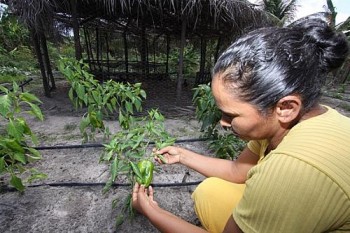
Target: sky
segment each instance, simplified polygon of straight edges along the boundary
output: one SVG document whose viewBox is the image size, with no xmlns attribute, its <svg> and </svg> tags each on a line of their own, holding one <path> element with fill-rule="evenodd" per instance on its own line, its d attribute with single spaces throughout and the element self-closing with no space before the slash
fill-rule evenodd
<svg viewBox="0 0 350 233">
<path fill-rule="evenodd" d="M 314 13 L 324 11 L 324 5 L 327 9 L 327 0 L 299 0 L 296 4 L 300 6 L 297 8 L 296 17 L 295 19 Z M 344 21 L 349 17 L 350 17 L 350 0 L 332 0 L 334 6 L 337 13 L 336 20 L 336 24 L 340 23 Z"/>
<path fill-rule="evenodd" d="M 295 20 L 313 13 L 321 12 L 325 11 L 323 7 L 327 7 L 327 0 L 298 0 L 297 2 L 297 6 L 296 17 L 293 19 Z M 336 20 L 336 24 L 337 24 L 346 20 L 350 15 L 350 0 L 332 0 L 334 6 L 337 13 Z M 261 1 L 259 0 L 248 0 L 254 3 Z"/>
</svg>

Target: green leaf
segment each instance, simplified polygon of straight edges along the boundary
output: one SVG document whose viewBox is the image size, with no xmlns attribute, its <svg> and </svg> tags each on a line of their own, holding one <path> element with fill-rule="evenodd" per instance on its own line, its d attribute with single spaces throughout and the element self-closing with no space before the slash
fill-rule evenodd
<svg viewBox="0 0 350 233">
<path fill-rule="evenodd" d="M 24 128 L 23 129 L 23 133 L 27 135 L 31 135 L 32 134 L 31 130 L 26 121 L 24 118 L 17 118 L 16 121 L 17 121 L 17 125 L 19 125 L 18 127 Z"/>
<path fill-rule="evenodd" d="M 82 101 L 84 99 L 85 91 L 85 87 L 79 83 L 78 82 L 76 91 L 78 96 Z"/>
<path fill-rule="evenodd" d="M 3 86 L 1 84 L 0 87 L 0 91 L 7 94 L 9 93 L 9 90 Z"/>
<path fill-rule="evenodd" d="M 140 99 L 139 98 L 135 98 L 134 103 L 135 107 L 138 112 L 142 110 L 141 105 L 142 107 L 142 103 Z"/>
<path fill-rule="evenodd" d="M 13 90 L 11 90 L 15 93 L 17 93 L 19 89 L 19 85 L 15 82 L 13 82 Z"/>
<path fill-rule="evenodd" d="M 83 117 L 80 123 L 80 124 L 79 128 L 81 132 L 85 132 L 85 130 L 88 126 L 90 124 L 90 120 L 89 117 Z"/>
<path fill-rule="evenodd" d="M 132 170 L 136 176 L 140 179 L 142 179 L 142 175 L 138 167 L 131 161 L 129 162 L 131 163 L 129 163 L 132 169 Z"/>
<path fill-rule="evenodd" d="M 5 139 L 4 142 L 6 147 L 7 147 L 11 150 L 15 152 L 18 152 L 24 154 L 25 151 L 23 147 L 14 139 Z"/>
<path fill-rule="evenodd" d="M 42 103 L 36 96 L 30 93 L 26 92 L 25 93 L 21 93 L 19 96 L 20 99 L 28 102 L 35 102 Z"/>
<path fill-rule="evenodd" d="M 11 101 L 8 95 L 1 95 L 0 98 L 0 114 L 5 117 L 6 117 L 9 112 L 10 112 L 11 106 Z"/>
<path fill-rule="evenodd" d="M 31 154 L 27 154 L 28 158 L 30 161 L 31 162 L 36 160 L 40 160 L 42 157 L 40 153 L 36 149 L 32 148 L 27 148 L 27 149 L 30 153 Z"/>
<path fill-rule="evenodd" d="M 1 174 L 6 171 L 6 167 L 5 158 L 4 157 L 0 157 L 0 174 Z"/>
<path fill-rule="evenodd" d="M 23 184 L 21 179 L 15 175 L 11 175 L 10 184 L 14 187 L 19 191 L 22 192 L 26 189 L 25 188 Z"/>
<path fill-rule="evenodd" d="M 73 89 L 71 87 L 68 94 L 70 100 L 73 101 L 74 99 Z"/>
<path fill-rule="evenodd" d="M 29 170 L 31 174 L 28 178 L 27 181 L 28 182 L 30 183 L 35 180 L 40 180 L 47 179 L 48 176 L 44 173 L 40 172 L 36 169 L 33 168 Z"/>
<path fill-rule="evenodd" d="M 118 157 L 116 156 L 113 161 L 112 165 L 111 166 L 111 176 L 112 182 L 114 182 L 116 178 L 118 170 Z"/>
<path fill-rule="evenodd" d="M 133 114 L 133 110 L 132 103 L 131 104 L 128 100 L 127 102 L 126 100 L 125 105 L 127 112 Z"/>
<path fill-rule="evenodd" d="M 22 153 L 14 153 L 14 159 L 22 163 L 22 164 L 26 164 L 26 159 L 24 154 Z"/>
<path fill-rule="evenodd" d="M 145 91 L 143 90 L 141 90 L 140 93 L 143 98 L 146 99 L 146 95 L 147 96 Z"/>
<path fill-rule="evenodd" d="M 40 108 L 36 105 L 31 103 L 27 103 L 30 105 L 31 109 L 29 112 L 31 114 L 35 116 L 42 121 L 43 121 L 43 115 Z"/>
<path fill-rule="evenodd" d="M 101 98 L 99 93 L 95 90 L 93 90 L 92 93 L 93 98 L 95 103 L 99 104 L 101 102 Z"/>
<path fill-rule="evenodd" d="M 13 137 L 17 140 L 20 141 L 22 139 L 23 135 L 23 131 L 24 131 L 23 127 L 20 126 L 22 125 L 16 124 L 11 118 L 7 126 L 7 131 L 9 135 Z"/>
<path fill-rule="evenodd" d="M 102 192 L 103 192 L 104 195 L 111 187 L 113 183 L 112 179 L 109 179 L 106 183 L 106 185 L 104 187 Z"/>
</svg>

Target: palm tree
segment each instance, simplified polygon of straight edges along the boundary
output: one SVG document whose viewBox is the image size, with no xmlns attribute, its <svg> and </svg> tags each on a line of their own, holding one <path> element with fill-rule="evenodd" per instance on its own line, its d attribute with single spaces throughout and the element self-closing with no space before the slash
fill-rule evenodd
<svg viewBox="0 0 350 233">
<path fill-rule="evenodd" d="M 267 12 L 280 20 L 282 24 L 283 24 L 288 21 L 292 21 L 295 16 L 295 14 L 297 6 L 297 0 L 262 0 L 259 5 Z"/>
</svg>

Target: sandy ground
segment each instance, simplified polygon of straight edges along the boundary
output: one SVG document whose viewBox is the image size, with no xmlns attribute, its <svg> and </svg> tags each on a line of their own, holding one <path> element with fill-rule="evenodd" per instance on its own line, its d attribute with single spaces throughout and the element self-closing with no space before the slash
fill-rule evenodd
<svg viewBox="0 0 350 233">
<path fill-rule="evenodd" d="M 106 193 L 102 193 L 103 185 L 109 178 L 109 169 L 107 165 L 99 162 L 99 158 L 103 148 L 99 147 L 92 148 L 58 149 L 48 149 L 40 150 L 43 159 L 31 165 L 49 176 L 46 180 L 33 182 L 23 194 L 6 189 L 1 193 L 0 208 L 0 232 L 126 232 L 158 232 L 143 216 L 137 214 L 132 218 L 128 219 L 120 226 L 116 227 L 116 220 L 120 213 L 126 199 L 131 190 L 128 180 L 120 175 L 116 183 L 121 185 L 113 187 Z M 74 110 L 67 96 L 69 85 L 63 80 L 56 81 L 57 89 L 52 94 L 52 98 L 44 97 L 41 91 L 41 85 L 34 84 L 40 80 L 36 80 L 24 89 L 35 94 L 43 101 L 41 108 L 45 116 L 43 123 L 28 116 L 28 122 L 31 128 L 39 137 L 40 147 L 82 145 L 82 138 L 78 126 L 84 110 Z M 194 212 L 191 194 L 196 185 L 178 186 L 184 182 L 200 182 L 204 177 L 197 173 L 179 165 L 158 166 L 154 175 L 155 197 L 160 206 L 190 222 L 197 224 L 198 221 Z M 166 116 L 165 126 L 168 132 L 179 139 L 191 139 L 200 137 L 198 122 L 194 118 L 194 109 L 191 105 L 191 92 L 188 88 L 181 98 L 183 103 L 174 107 L 175 98 L 171 89 L 166 83 L 156 82 L 157 86 L 149 84 L 149 88 L 163 88 L 164 94 L 157 91 L 158 95 L 148 91 L 148 96 L 144 109 L 157 108 Z M 179 144 L 182 146 L 203 153 L 208 153 L 204 142 L 199 141 Z M 110 120 L 106 122 L 113 133 L 118 130 L 117 121 Z M 91 143 L 101 143 L 102 139 L 97 137 L 97 141 Z M 116 208 L 112 208 L 112 203 L 117 200 Z M 1 177 L 5 183 L 7 177 Z"/>
<path fill-rule="evenodd" d="M 44 159 L 32 165 L 49 176 L 46 180 L 33 183 L 23 194 L 13 191 L 6 190 L 0 193 L 0 232 L 92 232 L 96 233 L 119 232 L 137 232 L 142 233 L 159 232 L 142 216 L 137 214 L 131 219 L 127 220 L 117 228 L 115 223 L 125 200 L 131 190 L 125 177 L 118 177 L 117 183 L 121 185 L 114 187 L 106 194 L 102 193 L 103 185 L 108 179 L 108 165 L 99 163 L 99 157 L 103 148 L 92 148 L 60 149 L 40 150 Z M 38 95 L 43 102 L 41 107 L 45 116 L 43 123 L 29 117 L 30 128 L 39 136 L 40 146 L 65 145 L 80 145 L 82 141 L 78 127 L 83 111 L 74 109 L 67 97 L 68 85 L 62 80 L 57 80 L 57 90 L 53 92 L 52 98 L 45 98 L 40 91 L 41 87 L 35 86 L 35 81 L 28 88 Z M 155 198 L 161 207 L 194 224 L 199 224 L 194 212 L 191 194 L 196 186 L 192 185 L 180 186 L 181 182 L 200 182 L 204 178 L 199 174 L 180 165 L 165 165 L 158 168 L 154 175 L 155 191 Z M 165 127 L 171 134 L 179 139 L 191 139 L 200 137 L 199 126 L 194 117 L 194 109 L 191 105 L 191 97 L 192 93 L 188 87 L 182 97 L 182 105 L 174 106 L 174 97 L 170 95 L 171 88 L 168 84 L 157 82 L 157 86 L 148 85 L 149 90 L 156 89 L 149 96 L 146 108 L 157 107 L 166 117 Z M 346 115 L 350 116 L 350 102 L 332 98 L 324 98 L 323 102 L 336 108 Z M 210 154 L 204 141 L 182 143 L 179 145 L 204 154 Z M 118 130 L 115 120 L 106 122 L 112 130 Z M 118 203 L 114 209 L 111 203 L 117 199 Z"/>
</svg>

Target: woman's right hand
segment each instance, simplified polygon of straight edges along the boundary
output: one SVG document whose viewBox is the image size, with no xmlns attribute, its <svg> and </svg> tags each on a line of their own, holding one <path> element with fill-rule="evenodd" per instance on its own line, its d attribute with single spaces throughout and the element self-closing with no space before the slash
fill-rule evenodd
<svg viewBox="0 0 350 233">
<path fill-rule="evenodd" d="M 159 157 L 155 156 L 155 159 L 160 163 L 172 164 L 176 163 L 180 163 L 180 157 L 182 156 L 183 150 L 182 148 L 173 146 L 167 146 L 157 151 L 157 150 L 153 152 L 157 155 L 162 155 L 164 158 L 163 162 Z"/>
</svg>

